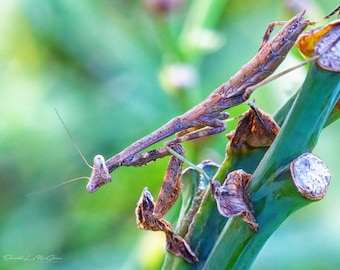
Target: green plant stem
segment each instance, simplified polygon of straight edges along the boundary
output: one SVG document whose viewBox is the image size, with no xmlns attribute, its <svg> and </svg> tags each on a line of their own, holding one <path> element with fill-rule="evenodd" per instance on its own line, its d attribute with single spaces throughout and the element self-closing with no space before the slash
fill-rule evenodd
<svg viewBox="0 0 340 270">
<path fill-rule="evenodd" d="M 191 229 L 191 235 L 187 236 L 191 245 L 200 258 L 200 263 L 191 265 L 173 255 L 168 255 L 163 269 L 237 269 L 240 265 L 244 268 L 249 268 L 255 258 L 269 237 L 288 215 L 311 202 L 298 194 L 287 172 L 287 162 L 280 162 L 281 158 L 289 155 L 292 159 L 301 152 L 309 151 L 313 148 L 328 115 L 334 104 L 339 97 L 339 74 L 324 71 L 313 65 L 301 91 L 293 95 L 274 117 L 280 125 L 287 119 L 278 138 L 271 148 L 271 150 L 262 161 L 254 176 L 251 199 L 254 201 L 255 213 L 260 225 L 259 232 L 254 234 L 240 218 L 226 219 L 218 214 L 215 203 L 207 191 L 203 200 L 200 211 L 195 218 L 195 223 Z M 236 169 L 241 168 L 252 174 L 269 148 L 258 148 L 246 153 L 233 153 L 227 156 L 214 178 L 222 182 L 228 173 Z M 267 173 L 269 177 L 263 178 L 266 166 L 271 166 L 271 161 L 283 165 L 275 170 L 271 169 Z M 297 141 L 296 137 L 299 131 L 307 129 Z M 295 149 L 301 145 L 300 151 L 290 154 L 291 148 Z M 219 234 L 221 235 L 209 257 L 207 257 L 216 241 Z M 319 101 L 320 89 L 323 93 L 323 99 Z M 257 191 L 253 188 L 258 180 Z M 288 153 L 282 155 L 276 151 Z M 318 106 L 312 105 L 318 102 Z M 279 147 L 275 145 L 283 144 Z M 243 259 L 238 260 L 239 256 Z M 327 89 L 327 93 L 323 92 Z M 227 225 L 223 228 L 227 221 Z"/>
<path fill-rule="evenodd" d="M 250 197 L 254 207 L 255 216 L 259 225 L 259 231 L 256 233 L 250 230 L 247 224 L 237 218 L 230 219 L 220 236 L 203 269 L 248 269 L 251 265 L 269 237 L 290 214 L 311 202 L 301 197 L 294 189 L 288 175 L 283 173 L 291 161 L 304 152 L 309 152 L 313 149 L 330 113 L 340 96 L 340 74 L 323 70 L 313 63 L 310 68 L 305 81 L 275 141 L 267 152 L 254 173 L 250 187 Z"/>
</svg>

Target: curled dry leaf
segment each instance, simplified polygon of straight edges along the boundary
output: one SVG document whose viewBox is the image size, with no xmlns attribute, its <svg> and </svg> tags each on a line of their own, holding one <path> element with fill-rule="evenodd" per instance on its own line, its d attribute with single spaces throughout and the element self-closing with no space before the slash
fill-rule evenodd
<svg viewBox="0 0 340 270">
<path fill-rule="evenodd" d="M 319 41 L 315 47 L 315 53 L 321 56 L 317 59 L 317 63 L 324 69 L 336 72 L 340 72 L 340 20 L 337 20 L 337 24 L 331 25 L 333 26 Z"/>
<path fill-rule="evenodd" d="M 154 214 L 154 202 L 151 193 L 145 187 L 140 198 L 137 204 L 136 211 L 136 219 L 138 228 L 145 230 L 162 231 L 166 234 L 166 244 L 167 250 L 191 263 L 198 262 L 198 259 L 184 239 L 174 233 L 170 223 L 162 218 L 157 218 Z"/>
<path fill-rule="evenodd" d="M 156 218 L 153 214 L 154 212 L 154 203 L 153 198 L 151 194 L 147 189 L 148 188 L 144 188 L 144 189 L 140 198 L 140 199 L 137 204 L 136 211 L 136 219 L 138 228 L 145 230 L 161 231 L 168 232 L 172 232 L 171 224 L 165 220 Z"/>
<path fill-rule="evenodd" d="M 249 183 L 252 175 L 246 173 L 241 169 L 229 173 L 222 187 L 218 181 L 211 181 L 211 188 L 213 196 L 215 199 L 217 204 L 218 210 L 221 215 L 226 217 L 241 216 L 244 221 L 249 225 L 249 227 L 255 231 L 258 229 L 258 225 L 252 213 L 252 207 L 248 196 L 247 189 Z"/>
<path fill-rule="evenodd" d="M 167 250 L 178 256 L 182 257 L 183 258 L 190 263 L 194 263 L 198 262 L 198 259 L 191 249 L 190 247 L 185 240 L 181 237 L 172 233 L 166 233 L 166 246 Z"/>
<path fill-rule="evenodd" d="M 309 58 L 316 55 L 320 56 L 316 61 L 320 67 L 327 70 L 336 72 L 340 72 L 340 18 L 324 26 L 314 29 L 307 31 L 300 36 L 296 43 L 296 44 L 300 51 L 305 57 Z"/>
<path fill-rule="evenodd" d="M 290 169 L 292 178 L 294 183 L 297 188 L 298 192 L 303 196 L 311 200 L 318 200 L 322 199 L 325 195 L 331 179 L 331 175 L 329 170 L 324 162 L 318 157 L 310 153 L 304 153 L 294 160 L 290 165 Z"/>
<path fill-rule="evenodd" d="M 254 102 L 248 102 L 251 109 L 244 113 L 242 118 L 239 122 L 236 129 L 232 132 L 227 135 L 230 140 L 228 145 L 228 149 L 235 151 L 239 150 L 256 148 L 261 147 L 267 147 L 271 145 L 280 129 L 279 127 L 270 115 L 267 114 L 256 106 Z"/>
</svg>

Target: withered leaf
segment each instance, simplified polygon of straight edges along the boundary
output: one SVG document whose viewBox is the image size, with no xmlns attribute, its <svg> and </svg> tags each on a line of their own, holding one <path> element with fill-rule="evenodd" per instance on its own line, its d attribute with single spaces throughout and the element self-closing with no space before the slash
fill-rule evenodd
<svg viewBox="0 0 340 270">
<path fill-rule="evenodd" d="M 145 230 L 161 231 L 165 232 L 166 236 L 166 246 L 167 250 L 191 263 L 198 262 L 198 259 L 190 247 L 183 238 L 175 234 L 173 231 L 171 224 L 162 218 L 157 218 L 154 214 L 154 202 L 151 193 L 145 187 L 140 198 L 137 204 L 136 211 L 136 216 L 137 224 L 138 228 Z"/>
<path fill-rule="evenodd" d="M 320 67 L 327 70 L 336 72 L 340 72 L 340 19 L 331 22 L 326 25 L 307 31 L 300 35 L 299 39 L 297 40 L 296 44 L 302 54 L 307 58 L 317 55 L 319 55 L 319 57 L 316 61 Z"/>
<path fill-rule="evenodd" d="M 315 46 L 315 53 L 321 56 L 317 60 L 317 62 L 322 68 L 327 70 L 336 72 L 340 72 L 340 20 L 337 20 L 327 25 L 331 27 L 328 32 L 321 37 Z"/>
<path fill-rule="evenodd" d="M 153 198 L 151 194 L 147 189 L 148 188 L 144 188 L 144 189 L 140 198 L 140 199 L 137 204 L 136 211 L 136 220 L 138 228 L 145 230 L 161 231 L 168 232 L 172 232 L 171 224 L 165 220 L 156 218 L 153 214 L 154 208 L 154 203 Z"/>
<path fill-rule="evenodd" d="M 255 231 L 258 229 L 258 225 L 252 213 L 252 207 L 248 195 L 247 191 L 247 187 L 251 178 L 251 175 L 246 173 L 241 169 L 229 173 L 222 187 L 218 181 L 211 181 L 211 188 L 213 196 L 216 201 L 218 210 L 221 215 L 227 217 L 241 216 L 244 221 L 249 225 L 249 227 Z"/>
<path fill-rule="evenodd" d="M 276 136 L 280 129 L 272 117 L 261 110 L 256 106 L 254 102 L 249 102 L 250 110 L 243 114 L 243 118 L 239 122 L 235 130 L 228 134 L 227 136 L 230 141 L 228 144 L 228 148 L 234 151 L 256 148 L 261 147 L 267 147 L 271 145 Z"/>
<path fill-rule="evenodd" d="M 198 258 L 197 257 L 183 238 L 173 233 L 166 233 L 166 246 L 167 250 L 178 256 L 182 257 L 183 258 L 190 263 L 194 263 L 198 262 Z"/>
</svg>

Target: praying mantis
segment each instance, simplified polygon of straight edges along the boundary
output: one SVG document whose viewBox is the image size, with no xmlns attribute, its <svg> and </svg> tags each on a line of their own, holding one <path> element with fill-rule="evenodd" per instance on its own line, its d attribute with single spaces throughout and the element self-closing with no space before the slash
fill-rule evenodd
<svg viewBox="0 0 340 270">
<path fill-rule="evenodd" d="M 295 16 L 285 23 L 281 22 L 276 22 L 269 24 L 265 32 L 262 43 L 257 54 L 234 75 L 227 81 L 212 92 L 206 99 L 183 114 L 172 119 L 161 127 L 148 135 L 133 143 L 117 154 L 105 161 L 104 157 L 100 155 L 95 155 L 93 170 L 86 188 L 88 192 L 95 192 L 102 186 L 111 181 L 111 173 L 120 166 L 142 166 L 157 159 L 170 155 L 167 147 L 172 147 L 183 142 L 212 135 L 223 132 L 226 128 L 226 124 L 222 121 L 230 116 L 225 110 L 245 102 L 258 87 L 266 83 L 265 79 L 269 77 L 283 61 L 290 50 L 294 45 L 300 34 L 310 25 L 315 25 L 317 22 L 302 19 L 306 10 L 300 12 Z M 165 142 L 165 146 L 145 153 L 139 154 L 143 150 L 156 143 L 173 135 L 176 134 L 176 138 Z M 282 28 L 271 40 L 269 38 L 275 26 L 283 24 Z M 340 10 L 340 5 L 332 12 L 321 20 L 328 18 Z M 312 60 L 316 59 L 318 55 L 311 59 Z"/>
<path fill-rule="evenodd" d="M 206 99 L 183 114 L 174 118 L 158 129 L 130 145 L 117 154 L 105 161 L 104 157 L 100 155 L 95 155 L 93 170 L 86 188 L 88 192 L 95 192 L 102 186 L 111 181 L 111 173 L 120 166 L 141 166 L 160 158 L 171 155 L 169 163 L 159 195 L 154 206 L 148 201 L 149 205 L 146 209 L 143 205 L 139 210 L 139 220 L 143 220 L 139 226 L 144 229 L 152 227 L 148 222 L 154 218 L 152 225 L 157 224 L 177 200 L 180 190 L 181 173 L 183 162 L 171 152 L 174 151 L 183 157 L 185 151 L 180 143 L 212 135 L 223 132 L 226 128 L 225 121 L 230 116 L 225 110 L 245 102 L 257 88 L 267 82 L 268 78 L 282 62 L 299 37 L 308 26 L 317 23 L 302 19 L 306 11 L 302 11 L 284 24 L 282 28 L 273 38 L 269 39 L 274 27 L 283 22 L 275 22 L 270 24 L 265 32 L 262 43 L 257 54 L 234 75 L 226 82 L 213 91 Z M 176 134 L 176 138 L 165 142 L 164 147 L 143 153 L 142 151 L 160 141 L 165 139 Z M 340 9 L 339 7 L 323 19 L 328 18 Z M 317 59 L 320 55 L 315 55 L 311 60 Z M 193 254 L 192 263 L 197 259 Z M 166 225 L 162 223 L 157 228 Z M 141 199 L 141 204 L 145 202 Z"/>
</svg>

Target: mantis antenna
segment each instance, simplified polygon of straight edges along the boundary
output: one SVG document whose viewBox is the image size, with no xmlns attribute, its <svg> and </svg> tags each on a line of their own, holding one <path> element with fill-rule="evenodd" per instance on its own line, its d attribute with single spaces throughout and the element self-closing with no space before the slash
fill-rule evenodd
<svg viewBox="0 0 340 270">
<path fill-rule="evenodd" d="M 58 117 L 65 129 L 68 135 L 82 159 L 89 168 L 93 169 L 93 168 L 88 162 L 83 154 L 75 141 L 66 125 L 62 119 L 59 113 L 55 107 L 55 111 Z"/>
<path fill-rule="evenodd" d="M 53 186 L 36 191 L 28 193 L 27 195 L 26 193 L 26 196 L 30 196 L 45 192 L 64 185 L 81 179 L 87 179 L 88 181 L 89 177 L 83 176 L 81 177 L 74 178 L 64 182 L 57 184 Z"/>
<path fill-rule="evenodd" d="M 93 169 L 93 168 L 88 162 L 78 146 L 75 141 L 66 125 L 62 119 L 59 113 L 55 107 L 55 111 L 58 117 L 65 129 L 68 135 L 76 149 L 79 154 L 84 162 L 89 168 Z M 81 179 L 85 179 L 89 180 L 89 177 L 83 176 L 81 177 L 79 177 L 71 179 L 66 181 L 44 189 L 36 191 L 26 194 L 26 196 L 30 196 L 45 192 L 61 186 L 67 184 Z"/>
</svg>

